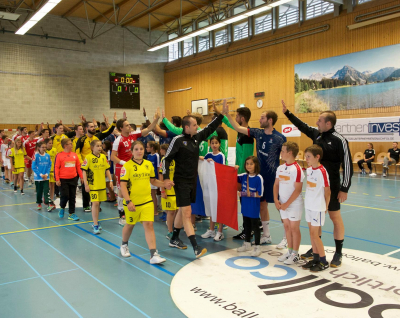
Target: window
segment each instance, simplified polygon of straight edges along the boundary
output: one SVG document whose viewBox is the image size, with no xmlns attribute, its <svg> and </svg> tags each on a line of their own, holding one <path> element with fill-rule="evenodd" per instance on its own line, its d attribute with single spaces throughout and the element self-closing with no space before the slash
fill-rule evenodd
<svg viewBox="0 0 400 318">
<path fill-rule="evenodd" d="M 260 16 L 255 18 L 255 34 L 257 34 L 265 32 L 272 30 L 272 17 L 271 13 L 268 13 L 268 14 Z"/>
<path fill-rule="evenodd" d="M 235 15 L 243 12 L 247 10 L 245 6 L 246 5 L 239 5 L 241 6 L 234 7 L 233 10 L 233 15 Z"/>
<path fill-rule="evenodd" d="M 298 8 L 288 5 L 290 6 L 280 6 L 279 9 L 279 27 L 284 27 L 288 25 L 294 24 L 299 22 L 299 12 Z"/>
<path fill-rule="evenodd" d="M 248 21 L 246 21 L 239 24 L 235 25 L 234 26 L 234 35 L 233 40 L 236 41 L 248 37 Z"/>
<path fill-rule="evenodd" d="M 373 0 L 358 0 L 358 4 L 363 4 L 371 1 Z"/>
<path fill-rule="evenodd" d="M 334 12 L 334 4 L 332 3 L 326 2 L 322 0 L 307 0 L 307 4 L 306 19 L 310 19 L 313 18 L 330 13 Z"/>
<path fill-rule="evenodd" d="M 227 43 L 228 41 L 227 35 L 227 31 L 226 28 L 224 28 L 215 31 L 215 47 L 223 45 Z"/>
<path fill-rule="evenodd" d="M 204 19 L 206 20 L 199 21 L 198 24 L 198 29 L 202 28 L 209 25 L 209 23 L 208 19 Z"/>
<path fill-rule="evenodd" d="M 184 40 L 183 55 L 185 57 L 193 54 L 193 39 L 191 38 Z"/>
<path fill-rule="evenodd" d="M 255 7 L 262 5 L 266 4 L 265 3 L 265 1 L 263 0 L 255 0 Z"/>
<path fill-rule="evenodd" d="M 189 33 L 192 32 L 192 26 L 187 26 L 183 27 L 183 34 Z"/>
<path fill-rule="evenodd" d="M 176 44 L 169 45 L 168 57 L 168 61 L 172 61 L 178 59 L 179 57 L 179 43 L 174 43 Z M 168 35 L 168 40 L 169 40 L 173 39 L 177 37 L 177 33 L 172 33 Z"/>
<path fill-rule="evenodd" d="M 207 32 L 198 36 L 199 41 L 198 48 L 198 52 L 202 52 L 208 50 L 210 46 L 209 35 L 209 33 Z"/>
</svg>

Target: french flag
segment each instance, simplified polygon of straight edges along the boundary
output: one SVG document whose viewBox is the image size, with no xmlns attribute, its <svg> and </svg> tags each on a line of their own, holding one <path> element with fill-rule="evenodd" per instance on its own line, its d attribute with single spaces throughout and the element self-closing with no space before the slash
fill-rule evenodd
<svg viewBox="0 0 400 318">
<path fill-rule="evenodd" d="M 237 172 L 235 168 L 213 162 L 203 161 L 200 160 L 198 167 L 198 175 L 196 197 L 196 203 L 192 204 L 192 212 L 193 214 L 210 216 L 213 221 L 226 225 L 238 231 L 237 204 Z"/>
</svg>

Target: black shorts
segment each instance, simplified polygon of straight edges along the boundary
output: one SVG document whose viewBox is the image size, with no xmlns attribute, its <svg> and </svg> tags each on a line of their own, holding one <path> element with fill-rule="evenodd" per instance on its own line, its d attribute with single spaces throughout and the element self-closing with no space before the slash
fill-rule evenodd
<svg viewBox="0 0 400 318">
<path fill-rule="evenodd" d="M 176 196 L 176 201 L 177 207 L 181 207 L 190 206 L 191 204 L 196 202 L 196 180 L 195 182 L 189 183 L 175 183 L 174 187 Z"/>
<path fill-rule="evenodd" d="M 331 189 L 331 194 L 330 201 L 328 207 L 328 211 L 336 211 L 340 210 L 340 203 L 337 197 L 340 190 L 340 181 L 339 179 L 339 183 L 335 182 L 331 182 L 330 191 Z"/>
</svg>

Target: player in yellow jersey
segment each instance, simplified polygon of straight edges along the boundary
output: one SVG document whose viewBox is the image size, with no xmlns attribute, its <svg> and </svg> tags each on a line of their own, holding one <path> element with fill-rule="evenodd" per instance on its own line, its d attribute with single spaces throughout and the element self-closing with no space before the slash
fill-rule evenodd
<svg viewBox="0 0 400 318">
<path fill-rule="evenodd" d="M 64 126 L 60 123 L 58 123 L 55 125 L 56 133 L 53 137 L 52 135 L 53 143 L 53 147 L 56 148 L 58 154 L 59 153 L 63 151 L 63 149 L 61 145 L 61 140 L 67 138 L 71 138 L 75 136 L 75 131 L 64 133 Z"/>
<path fill-rule="evenodd" d="M 176 203 L 176 198 L 174 186 L 169 190 L 161 186 L 161 198 L 162 210 L 167 212 L 167 217 L 166 222 L 167 220 L 168 233 L 165 237 L 169 240 L 171 240 L 173 233 L 173 226 L 176 214 L 178 210 Z M 173 160 L 170 165 L 170 173 L 169 175 L 171 180 L 173 181 L 175 169 L 175 161 Z M 165 156 L 167 149 L 168 151 L 169 144 L 162 144 L 160 148 L 160 155 Z M 162 158 L 159 170 L 159 180 L 163 182 L 163 177 L 162 166 L 164 158 Z"/>
<path fill-rule="evenodd" d="M 83 126 L 80 124 L 76 125 L 75 125 L 74 129 L 75 133 L 75 137 L 76 138 L 72 139 L 73 148 L 72 151 L 75 152 L 76 152 L 76 146 L 77 142 L 84 134 Z"/>
<path fill-rule="evenodd" d="M 57 150 L 53 146 L 53 140 L 49 138 L 47 138 L 43 141 L 46 145 L 46 153 L 50 155 L 51 160 L 52 164 L 50 173 L 49 184 L 49 192 L 48 194 L 50 203 L 47 210 L 49 212 L 55 209 L 54 198 L 55 186 L 54 169 L 55 159 L 57 154 Z"/>
<path fill-rule="evenodd" d="M 23 195 L 24 177 L 25 164 L 24 159 L 32 160 L 32 158 L 28 157 L 24 147 L 22 146 L 22 142 L 21 138 L 16 138 L 14 143 L 14 147 L 11 149 L 11 153 L 9 155 L 11 164 L 11 168 L 13 176 L 14 182 L 14 192 L 17 193 L 17 184 L 19 184 L 21 191 L 21 195 Z"/>
<path fill-rule="evenodd" d="M 111 180 L 111 175 L 109 170 L 110 166 L 108 163 L 107 157 L 102 153 L 102 144 L 100 140 L 93 140 L 90 145 L 92 150 L 91 154 L 87 155 L 81 167 L 83 171 L 83 178 L 85 189 L 90 195 L 92 206 L 93 230 L 93 234 L 100 234 L 101 229 L 102 229 L 98 220 L 100 206 L 100 202 L 107 200 L 106 185 L 106 175 L 108 180 Z M 112 188 L 112 181 L 110 181 L 111 185 Z"/>
<path fill-rule="evenodd" d="M 154 206 L 151 194 L 151 185 L 159 187 L 163 187 L 164 183 L 156 179 L 153 165 L 150 161 L 143 159 L 144 153 L 144 144 L 139 141 L 134 141 L 131 146 L 133 157 L 123 165 L 120 176 L 121 186 L 121 190 L 123 197 L 123 203 L 126 219 L 126 223 L 123 228 L 122 235 L 122 244 L 120 248 L 122 257 L 130 257 L 128 242 L 134 227 L 137 222 L 141 222 L 144 228 L 146 240 L 150 251 L 150 264 L 159 264 L 167 260 L 163 258 L 157 253 L 156 246 L 156 240 L 153 226 L 154 220 Z"/>
</svg>

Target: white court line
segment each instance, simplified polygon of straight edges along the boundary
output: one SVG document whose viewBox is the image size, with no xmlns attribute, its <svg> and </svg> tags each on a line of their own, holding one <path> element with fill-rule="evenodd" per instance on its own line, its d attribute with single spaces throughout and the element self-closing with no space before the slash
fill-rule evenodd
<svg viewBox="0 0 400 318">
<path fill-rule="evenodd" d="M 390 252 L 386 254 L 383 255 L 388 256 L 389 256 L 398 252 L 400 252 L 400 249 L 397 249 L 397 250 Z"/>
</svg>

